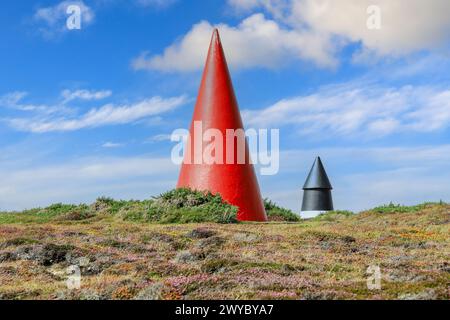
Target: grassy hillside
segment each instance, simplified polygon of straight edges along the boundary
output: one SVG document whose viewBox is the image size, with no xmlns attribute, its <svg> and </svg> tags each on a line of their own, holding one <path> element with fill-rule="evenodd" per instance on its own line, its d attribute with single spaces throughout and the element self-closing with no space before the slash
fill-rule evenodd
<svg viewBox="0 0 450 320">
<path fill-rule="evenodd" d="M 54 205 L 48 208 L 31 210 L 21 213 L 0 213 L 0 298 L 7 299 L 241 299 L 449 299 L 450 267 L 450 205 L 442 203 L 407 207 L 388 205 L 355 215 L 349 212 L 333 212 L 314 219 L 290 222 L 290 213 L 266 201 L 266 206 L 271 208 L 272 222 L 263 224 L 251 223 L 234 223 L 233 208 L 214 198 L 196 198 L 184 193 L 182 202 L 173 201 L 181 195 L 166 194 L 150 201 L 116 201 L 104 198 L 89 206 Z M 372 265 L 379 266 L 382 274 L 381 290 L 368 290 L 366 282 L 367 278 L 366 269 Z M 67 267 L 78 264 L 81 268 L 81 289 L 69 290 L 66 285 Z M 183 223 L 211 220 L 215 222 Z"/>
</svg>

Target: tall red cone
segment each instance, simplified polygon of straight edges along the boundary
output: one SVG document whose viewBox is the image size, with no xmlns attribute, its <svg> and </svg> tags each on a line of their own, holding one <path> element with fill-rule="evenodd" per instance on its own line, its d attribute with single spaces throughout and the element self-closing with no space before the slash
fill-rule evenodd
<svg viewBox="0 0 450 320">
<path fill-rule="evenodd" d="M 243 129 L 243 125 L 218 31 L 216 28 L 213 33 L 205 67 L 190 129 L 190 142 L 187 143 L 185 155 L 177 186 L 179 188 L 189 188 L 202 191 L 209 191 L 215 194 L 219 193 L 225 201 L 239 208 L 237 218 L 241 221 L 268 221 L 254 169 L 250 161 L 250 157 L 247 143 L 245 141 L 245 163 L 237 162 L 238 146 L 237 138 L 234 141 L 234 161 L 227 161 L 227 152 L 233 152 L 232 150 L 227 150 L 225 139 L 227 135 L 226 129 Z M 223 143 L 223 163 L 206 164 L 202 161 L 195 161 L 195 153 L 199 152 L 194 140 L 201 139 L 202 150 L 212 143 L 195 136 L 196 132 L 202 132 L 195 129 L 195 123 L 201 122 L 202 130 L 213 129 L 219 130 L 224 138 Z"/>
</svg>

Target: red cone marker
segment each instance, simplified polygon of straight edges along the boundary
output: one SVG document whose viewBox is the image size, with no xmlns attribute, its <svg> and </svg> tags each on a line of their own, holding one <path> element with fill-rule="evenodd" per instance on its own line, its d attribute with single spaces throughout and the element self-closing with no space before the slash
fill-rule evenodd
<svg viewBox="0 0 450 320">
<path fill-rule="evenodd" d="M 190 129 L 190 140 L 187 144 L 184 160 L 177 185 L 178 189 L 183 187 L 220 194 L 225 201 L 239 208 L 237 218 L 241 221 L 267 221 L 267 218 L 253 166 L 250 161 L 248 146 L 246 142 L 241 143 L 242 148 L 239 147 L 238 139 L 234 138 L 234 148 L 225 139 L 227 135 L 227 129 L 243 129 L 242 121 L 217 28 L 213 34 Z M 215 133 L 220 132 L 224 139 L 219 145 L 223 144 L 223 157 L 216 151 L 210 153 L 218 159 L 224 158 L 222 162 L 215 161 L 206 163 L 202 157 L 202 151 L 211 150 L 211 142 L 217 139 L 204 139 L 203 133 L 209 129 L 216 129 Z M 245 155 L 245 162 L 238 160 L 238 153 Z M 202 131 L 198 131 L 200 123 Z M 200 140 L 200 143 L 194 143 Z"/>
</svg>

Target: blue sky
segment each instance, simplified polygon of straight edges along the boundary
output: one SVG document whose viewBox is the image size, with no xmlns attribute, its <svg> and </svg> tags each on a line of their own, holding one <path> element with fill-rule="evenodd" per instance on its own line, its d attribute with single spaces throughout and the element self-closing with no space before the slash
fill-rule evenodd
<svg viewBox="0 0 450 320">
<path fill-rule="evenodd" d="M 446 0 L 398 0 L 398 6 L 387 0 L 360 1 L 294 0 L 163 1 L 159 0 L 87 0 L 77 1 L 6 1 L 0 14 L 0 209 L 14 210 L 46 205 L 57 202 L 90 202 L 103 195 L 126 199 L 143 199 L 175 187 L 179 168 L 171 163 L 170 152 L 174 144 L 166 139 L 175 128 L 188 128 L 200 80 L 202 67 L 213 27 L 219 28 L 246 128 L 280 128 L 281 152 L 279 175 L 258 177 L 263 195 L 296 211 L 300 209 L 301 187 L 316 155 L 322 157 L 334 188 L 335 205 L 339 209 L 361 210 L 392 201 L 407 204 L 450 199 L 450 18 L 450 3 Z M 82 7 L 82 25 L 80 30 L 67 30 L 65 7 L 76 3 Z M 367 7 L 374 4 L 380 8 L 381 29 L 372 30 L 367 27 Z"/>
</svg>

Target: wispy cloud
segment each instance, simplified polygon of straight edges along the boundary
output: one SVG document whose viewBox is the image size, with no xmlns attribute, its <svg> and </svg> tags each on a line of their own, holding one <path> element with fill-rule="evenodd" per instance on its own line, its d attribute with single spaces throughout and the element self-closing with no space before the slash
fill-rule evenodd
<svg viewBox="0 0 450 320">
<path fill-rule="evenodd" d="M 126 104 L 122 105 L 108 104 L 90 110 L 84 114 L 76 117 L 40 116 L 32 118 L 21 118 L 7 119 L 8 124 L 17 130 L 38 133 L 42 133 L 56 131 L 72 131 L 87 128 L 93 128 L 107 125 L 124 124 L 133 122 L 147 117 L 156 116 L 174 109 L 186 103 L 188 99 L 184 96 L 164 99 L 160 97 L 149 98 L 132 104 Z"/>
<path fill-rule="evenodd" d="M 261 110 L 247 110 L 243 112 L 247 124 L 260 127 L 280 127 L 289 125 L 297 128 L 303 134 L 307 134 L 323 132 L 334 135 L 364 134 L 377 137 L 398 132 L 429 132 L 448 128 L 450 124 L 450 88 L 444 88 L 429 86 L 404 86 L 399 88 L 355 82 L 325 87 L 310 95 L 290 98 L 281 100 L 273 105 Z"/>
<path fill-rule="evenodd" d="M 13 108 L 17 108 L 21 109 L 23 106 L 18 103 L 27 95 L 27 92 L 21 91 L 14 91 L 16 92 L 12 92 L 2 95 L 4 96 L 0 96 L 0 107 Z"/>
<path fill-rule="evenodd" d="M 361 210 L 387 203 L 415 204 L 426 201 L 450 201 L 450 174 L 450 145 L 426 146 L 400 147 L 323 148 L 299 150 L 284 150 L 280 156 L 280 176 L 275 182 L 273 177 L 260 177 L 263 194 L 285 206 L 299 212 L 301 200 L 301 187 L 315 156 L 321 155 L 334 188 L 333 192 L 336 208 L 341 209 Z M 144 199 L 174 187 L 179 168 L 167 157 L 138 156 L 140 157 L 108 157 L 80 158 L 59 163 L 37 165 L 33 162 L 19 167 L 10 164 L 6 167 L 0 162 L 0 174 L 2 178 L 0 189 L 0 209 L 21 209 L 47 205 L 57 202 L 65 202 L 72 203 L 93 201 L 96 197 L 104 195 L 122 199 Z"/>
<path fill-rule="evenodd" d="M 93 158 L 83 158 L 57 164 L 36 166 L 25 168 L 9 168 L 8 171 L 0 169 L 2 177 L 2 187 L 0 187 L 0 210 L 6 209 L 11 210 L 50 205 L 56 202 L 66 202 L 73 203 L 94 201 L 96 197 L 104 195 L 119 198 L 148 198 L 153 195 L 172 188 L 175 184 L 178 167 L 173 164 L 169 158 L 142 157 L 131 157 L 113 158 L 109 157 Z"/>
<path fill-rule="evenodd" d="M 74 91 L 66 89 L 61 92 L 61 95 L 64 99 L 64 103 L 67 103 L 73 100 L 79 99 L 80 100 L 85 100 L 89 101 L 94 100 L 101 100 L 111 96 L 112 95 L 112 91 L 108 90 L 92 91 L 94 90 L 76 90 Z"/>
<path fill-rule="evenodd" d="M 67 109 L 63 102 L 61 102 L 55 105 L 38 104 L 28 103 L 23 102 L 24 98 L 28 97 L 28 93 L 23 91 L 17 91 L 9 93 L 0 96 L 0 107 L 13 109 L 23 111 L 33 112 L 37 112 L 43 114 L 48 114 L 67 111 Z"/>
<path fill-rule="evenodd" d="M 103 146 L 101 147 L 106 148 L 118 148 L 124 146 L 124 144 L 123 143 L 107 142 L 101 145 Z"/>
<path fill-rule="evenodd" d="M 165 141 L 170 141 L 171 139 L 171 134 L 157 134 L 147 139 L 146 142 L 151 143 L 153 143 Z"/>
</svg>

